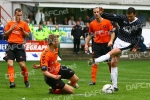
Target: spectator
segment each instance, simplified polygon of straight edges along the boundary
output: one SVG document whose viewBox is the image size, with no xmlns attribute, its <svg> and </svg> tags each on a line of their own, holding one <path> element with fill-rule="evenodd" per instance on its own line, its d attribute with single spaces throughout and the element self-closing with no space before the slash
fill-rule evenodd
<svg viewBox="0 0 150 100">
<path fill-rule="evenodd" d="M 63 25 L 68 25 L 68 20 L 66 16 L 62 22 Z"/>
<path fill-rule="evenodd" d="M 0 20 L 0 40 L 3 40 L 5 38 L 3 37 L 4 31 L 4 26 Z"/>
<path fill-rule="evenodd" d="M 91 21 L 95 20 L 95 16 L 94 15 L 90 18 L 90 22 L 93 22 Z"/>
<path fill-rule="evenodd" d="M 53 19 L 53 25 L 54 25 L 58 24 L 58 21 L 56 16 L 54 16 Z"/>
<path fill-rule="evenodd" d="M 47 20 L 47 25 L 53 25 L 53 22 L 51 17 L 50 17 L 48 22 Z"/>
<path fill-rule="evenodd" d="M 77 21 L 75 26 L 73 26 L 71 33 L 72 37 L 73 35 L 74 43 L 74 53 L 79 54 L 80 53 L 79 50 L 80 42 L 80 38 L 82 35 L 82 26 L 81 28 L 80 23 L 81 22 Z"/>
<path fill-rule="evenodd" d="M 52 31 L 52 35 L 53 34 L 57 35 L 59 40 L 58 49 L 58 55 L 61 59 L 60 46 L 60 42 L 63 35 L 65 35 L 67 34 L 63 31 L 59 30 L 59 26 L 57 24 L 55 27 L 55 30 Z"/>
<path fill-rule="evenodd" d="M 74 22 L 74 18 L 75 17 L 71 16 L 69 21 L 68 22 L 69 25 L 76 25 L 75 20 Z"/>
<path fill-rule="evenodd" d="M 50 36 L 48 35 L 51 34 L 50 28 L 48 27 L 46 21 L 43 21 L 43 27 L 42 27 L 45 32 L 46 37 Z"/>
<path fill-rule="evenodd" d="M 90 23 L 90 19 L 89 16 L 86 16 L 86 21 L 85 19 L 84 23 Z"/>
<path fill-rule="evenodd" d="M 47 36 L 46 38 L 47 34 L 46 36 L 44 29 L 43 30 L 42 25 L 39 25 L 39 29 L 37 29 L 34 33 L 34 35 L 35 39 L 39 41 L 46 40 Z"/>
<path fill-rule="evenodd" d="M 150 19 L 149 17 L 146 23 L 146 27 L 149 28 L 150 28 Z"/>
<path fill-rule="evenodd" d="M 80 25 L 84 25 L 84 22 L 83 22 L 81 17 L 78 18 Z"/>
<path fill-rule="evenodd" d="M 42 9 L 41 9 L 39 13 L 39 11 L 37 12 L 35 20 L 36 20 L 36 24 L 38 25 L 43 23 L 44 20 L 45 22 L 45 16 Z"/>
<path fill-rule="evenodd" d="M 144 15 L 140 13 L 142 12 L 139 11 L 137 17 L 141 20 L 142 24 L 144 24 L 145 26 L 146 19 Z"/>
<path fill-rule="evenodd" d="M 32 35 L 34 32 L 34 26 L 30 21 L 30 19 L 26 19 L 26 21 L 30 29 L 29 35 L 31 36 L 28 38 L 25 39 L 27 40 L 32 40 Z"/>
</svg>

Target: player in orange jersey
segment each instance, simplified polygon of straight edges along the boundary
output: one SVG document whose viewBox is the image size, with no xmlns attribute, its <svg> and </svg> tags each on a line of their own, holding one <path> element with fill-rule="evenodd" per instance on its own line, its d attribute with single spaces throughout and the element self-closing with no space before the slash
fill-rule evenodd
<svg viewBox="0 0 150 100">
<path fill-rule="evenodd" d="M 74 90 L 70 85 L 75 86 L 73 87 L 77 88 L 79 87 L 77 83 L 77 81 L 80 79 L 75 75 L 74 71 L 69 68 L 65 67 L 67 66 L 63 66 L 57 61 L 58 53 L 58 45 L 59 43 L 58 36 L 53 34 L 51 35 L 49 35 L 48 40 L 48 46 L 42 53 L 40 59 L 40 65 L 33 64 L 33 68 L 38 69 L 36 68 L 41 68 L 42 72 L 44 76 L 45 82 L 51 87 L 50 92 L 51 93 L 61 94 L 68 93 L 66 94 L 71 94 L 75 91 Z M 66 84 L 60 79 L 69 79 L 69 83 L 67 84 Z"/>
<path fill-rule="evenodd" d="M 14 80 L 14 59 L 15 61 L 15 58 L 18 63 L 21 69 L 22 73 L 22 74 L 24 77 L 24 82 L 26 87 L 29 88 L 30 86 L 29 82 L 28 81 L 28 70 L 25 63 L 26 59 L 26 53 L 23 45 L 24 43 L 24 41 L 25 37 L 29 37 L 29 34 L 30 30 L 27 24 L 27 23 L 22 20 L 21 20 L 23 15 L 22 10 L 20 8 L 16 8 L 15 11 L 15 15 L 14 13 L 15 19 L 15 20 L 8 22 L 7 25 L 6 25 L 4 30 L 5 30 L 4 36 L 8 38 L 8 45 L 6 51 L 6 56 L 4 58 L 5 61 L 7 61 L 8 67 L 8 75 L 10 83 L 10 88 L 14 88 L 16 86 Z"/>
<path fill-rule="evenodd" d="M 113 27 L 110 21 L 101 17 L 100 15 L 99 8 L 94 8 L 93 11 L 95 17 L 95 21 L 94 19 L 90 24 L 89 29 L 89 36 L 88 34 L 87 39 L 85 45 L 85 50 L 88 51 L 88 46 L 89 42 L 92 38 L 93 37 L 92 49 L 93 53 L 93 59 L 94 59 L 100 56 L 101 55 L 108 53 L 111 49 L 111 45 L 112 46 L 115 35 L 113 31 L 112 32 Z M 98 64 L 93 64 L 91 69 L 91 73 L 92 81 L 88 84 L 91 85 L 95 85 L 96 83 L 96 76 L 98 68 Z M 111 66 L 110 62 L 108 62 L 109 67 Z"/>
</svg>

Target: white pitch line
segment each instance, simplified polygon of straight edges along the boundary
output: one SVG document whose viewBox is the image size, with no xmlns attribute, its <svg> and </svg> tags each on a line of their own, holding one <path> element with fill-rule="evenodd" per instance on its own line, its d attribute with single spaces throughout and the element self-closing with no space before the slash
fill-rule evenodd
<svg viewBox="0 0 150 100">
<path fill-rule="evenodd" d="M 141 80 L 141 81 L 145 80 L 149 81 L 148 80 L 150 81 L 150 79 L 132 79 L 130 80 L 125 80 L 128 82 L 124 82 L 124 80 L 121 80 L 117 82 L 120 83 L 135 83 L 133 82 L 129 82 L 132 80 L 137 80 L 137 81 Z M 89 80 L 81 79 L 78 81 L 81 82 L 79 81 L 83 82 L 89 82 Z M 100 80 L 97 82 L 102 82 L 107 83 L 105 82 L 110 82 L 110 80 L 106 81 L 102 81 Z"/>
<path fill-rule="evenodd" d="M 85 94 L 71 94 L 74 96 L 85 96 Z"/>
</svg>

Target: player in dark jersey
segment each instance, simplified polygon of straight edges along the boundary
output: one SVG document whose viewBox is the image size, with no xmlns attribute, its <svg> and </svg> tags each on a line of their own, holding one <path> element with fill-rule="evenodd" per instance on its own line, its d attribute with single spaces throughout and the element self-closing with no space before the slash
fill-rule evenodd
<svg viewBox="0 0 150 100">
<path fill-rule="evenodd" d="M 113 86 L 117 89 L 118 89 L 117 84 L 117 79 L 118 71 L 117 67 L 120 56 L 120 55 L 124 50 L 129 51 L 131 48 L 133 52 L 136 52 L 136 49 L 139 43 L 141 38 L 142 28 L 142 24 L 140 20 L 136 17 L 136 11 L 133 7 L 129 7 L 127 10 L 126 15 L 119 15 L 108 13 L 102 12 L 104 11 L 103 8 L 100 8 L 101 14 L 102 17 L 112 21 L 114 21 L 118 23 L 120 27 L 119 31 L 117 35 L 117 37 L 114 43 L 113 48 L 111 51 L 106 54 L 95 59 L 95 63 L 102 62 L 110 58 L 111 56 L 112 60 L 112 66 L 113 68 L 111 73 L 113 77 L 112 78 L 112 83 L 114 84 Z"/>
</svg>

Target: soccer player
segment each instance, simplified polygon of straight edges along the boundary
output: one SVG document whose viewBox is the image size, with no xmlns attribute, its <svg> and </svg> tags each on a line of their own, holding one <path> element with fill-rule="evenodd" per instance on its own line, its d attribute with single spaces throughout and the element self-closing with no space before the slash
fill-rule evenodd
<svg viewBox="0 0 150 100">
<path fill-rule="evenodd" d="M 77 83 L 77 82 L 79 79 L 75 74 L 73 70 L 70 69 L 65 66 L 63 66 L 57 61 L 58 53 L 58 46 L 59 42 L 58 37 L 57 35 L 51 34 L 50 36 L 49 34 L 48 41 L 48 46 L 42 53 L 40 59 L 40 65 L 33 64 L 33 68 L 38 69 L 36 68 L 41 68 L 42 72 L 44 76 L 45 82 L 51 87 L 53 88 L 50 89 L 50 93 L 59 94 L 71 94 L 75 91 L 74 90 L 70 85 L 71 85 L 76 88 L 78 88 L 79 87 Z M 69 79 L 69 80 L 68 84 L 66 84 L 61 80 L 63 79 Z"/>
<path fill-rule="evenodd" d="M 22 74 L 24 77 L 24 82 L 26 87 L 29 88 L 30 86 L 29 82 L 28 81 L 28 70 L 25 63 L 26 59 L 26 53 L 23 45 L 25 37 L 30 37 L 29 34 L 30 30 L 26 22 L 25 22 L 21 19 L 23 15 L 22 10 L 20 8 L 16 8 L 14 14 L 15 12 L 14 17 L 15 15 L 15 20 L 8 22 L 7 25 L 6 25 L 4 30 L 5 30 L 4 36 L 7 37 L 8 37 L 8 45 L 6 49 L 6 56 L 3 58 L 7 61 L 8 67 L 8 75 L 10 83 L 10 88 L 14 88 L 15 87 L 14 76 L 15 76 L 14 73 L 14 67 L 13 65 L 14 63 L 15 58 L 18 63 L 21 69 L 22 73 Z"/>
<path fill-rule="evenodd" d="M 117 89 L 118 89 L 117 85 L 117 81 L 118 69 L 117 67 L 120 56 L 120 53 L 121 55 L 122 51 L 132 49 L 133 52 L 136 52 L 136 49 L 139 43 L 141 38 L 142 28 L 142 24 L 140 20 L 136 17 L 136 11 L 133 7 L 129 7 L 127 10 L 126 15 L 119 15 L 108 13 L 103 12 L 103 8 L 100 8 L 100 12 L 102 17 L 112 21 L 114 21 L 118 23 L 120 27 L 117 37 L 114 43 L 113 48 L 111 51 L 106 54 L 95 59 L 95 63 L 101 62 L 106 60 L 110 58 L 111 56 L 113 62 L 111 67 L 112 67 L 111 73 L 112 75 L 112 80 L 113 86 Z"/>
<path fill-rule="evenodd" d="M 99 8 L 98 7 L 93 9 L 93 12 L 95 16 L 95 20 L 93 20 L 90 24 L 89 29 L 89 33 L 90 33 L 87 37 L 87 39 L 85 45 L 85 51 L 88 51 L 88 46 L 89 42 L 92 38 L 93 37 L 93 42 L 95 43 L 92 43 L 93 56 L 93 60 L 94 59 L 109 52 L 111 49 L 112 44 L 115 36 L 114 32 L 112 32 L 113 27 L 110 21 L 101 17 L 100 14 Z M 98 63 L 97 65 L 96 63 L 92 65 L 91 72 L 92 81 L 88 84 L 91 85 L 95 85 L 96 83 L 96 76 L 98 68 Z M 108 65 L 111 66 L 109 62 L 108 60 Z M 93 36 L 91 35 L 94 35 L 94 38 Z"/>
</svg>

